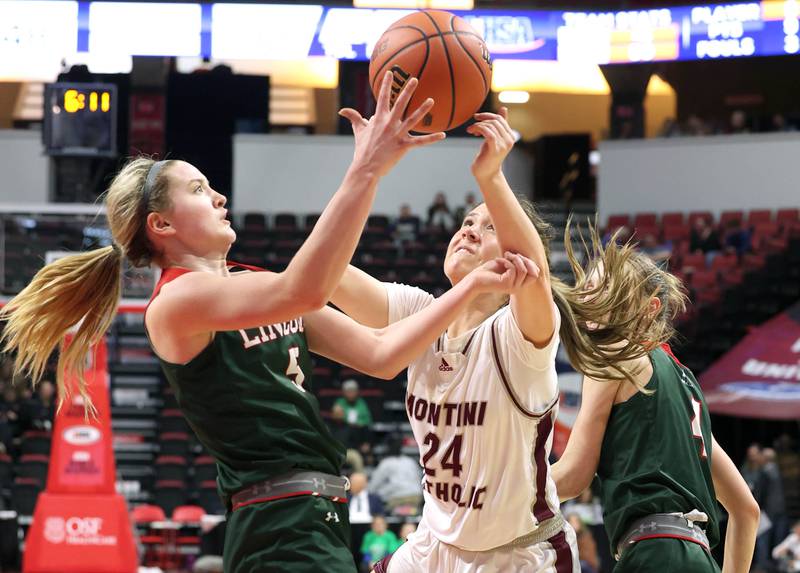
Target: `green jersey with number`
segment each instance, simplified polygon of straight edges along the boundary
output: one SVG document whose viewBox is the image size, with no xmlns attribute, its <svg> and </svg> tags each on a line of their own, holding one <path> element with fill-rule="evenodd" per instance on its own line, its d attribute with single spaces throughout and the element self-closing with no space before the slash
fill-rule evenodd
<svg viewBox="0 0 800 573">
<path fill-rule="evenodd" d="M 294 469 L 312 470 L 339 475 L 346 450 L 331 434 L 321 417 L 317 400 L 309 390 L 312 367 L 302 317 L 284 323 L 243 330 L 216 332 L 208 346 L 185 365 L 174 364 L 159 359 L 166 377 L 175 394 L 179 407 L 201 443 L 217 461 L 219 492 L 226 497 L 249 485 Z M 171 268 L 165 270 L 154 294 L 158 296 L 161 286 L 188 270 Z"/>
<path fill-rule="evenodd" d="M 649 395 L 639 392 L 625 402 L 613 406 L 604 438 L 597 472 L 600 483 L 605 525 L 613 550 L 632 522 L 637 519 L 653 513 L 691 512 L 694 508 L 709 515 L 705 530 L 712 548 L 719 540 L 717 505 L 711 474 L 712 435 L 710 419 L 704 397 L 694 376 L 662 347 L 650 352 L 653 374 L 646 388 L 655 392 Z"/>
</svg>

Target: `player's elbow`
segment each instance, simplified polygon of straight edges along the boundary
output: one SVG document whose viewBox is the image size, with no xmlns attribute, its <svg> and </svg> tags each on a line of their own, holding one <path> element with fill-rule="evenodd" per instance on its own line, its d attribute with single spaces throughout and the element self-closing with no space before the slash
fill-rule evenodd
<svg viewBox="0 0 800 573">
<path fill-rule="evenodd" d="M 731 499 L 726 500 L 728 503 L 722 503 L 731 518 L 742 524 L 746 524 L 756 528 L 761 516 L 760 507 L 751 493 L 748 491 L 743 495 L 739 495 Z"/>
<path fill-rule="evenodd" d="M 300 315 L 307 314 L 319 310 L 327 304 L 330 293 L 320 285 L 303 279 L 287 269 L 284 273 L 286 281 L 287 291 L 290 294 L 291 304 L 295 309 L 295 315 Z"/>
</svg>

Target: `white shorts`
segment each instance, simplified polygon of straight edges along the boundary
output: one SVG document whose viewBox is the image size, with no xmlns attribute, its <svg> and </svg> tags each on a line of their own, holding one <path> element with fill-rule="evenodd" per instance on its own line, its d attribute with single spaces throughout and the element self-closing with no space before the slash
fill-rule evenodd
<svg viewBox="0 0 800 573">
<path fill-rule="evenodd" d="M 564 530 L 544 542 L 522 547 L 512 547 L 489 551 L 468 551 L 443 543 L 433 536 L 423 521 L 419 527 L 393 555 L 388 567 L 388 573 L 511 573 L 515 572 L 548 573 L 580 573 L 580 569 L 575 532 L 569 524 L 565 523 Z"/>
</svg>

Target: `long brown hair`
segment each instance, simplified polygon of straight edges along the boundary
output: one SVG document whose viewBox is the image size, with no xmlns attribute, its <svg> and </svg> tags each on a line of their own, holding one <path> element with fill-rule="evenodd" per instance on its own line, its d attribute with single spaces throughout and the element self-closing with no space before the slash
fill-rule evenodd
<svg viewBox="0 0 800 573">
<path fill-rule="evenodd" d="M 598 380 L 615 380 L 626 379 L 644 391 L 643 385 L 637 383 L 630 364 L 660 344 L 669 341 L 675 334 L 673 323 L 675 318 L 686 309 L 687 299 L 686 291 L 679 279 L 660 267 L 630 241 L 619 243 L 617 231 L 604 246 L 595 225 L 588 224 L 589 242 L 585 239 L 578 225 L 578 232 L 586 259 L 585 265 L 578 260 L 571 239 L 571 220 L 567 220 L 564 241 L 567 254 L 575 279 L 575 286 L 570 286 L 556 278 L 551 278 L 554 299 L 562 317 L 560 336 L 572 366 L 585 375 Z M 655 311 L 651 302 L 654 297 L 661 302 Z M 596 277 L 596 284 L 590 286 L 589 278 Z"/>
<path fill-rule="evenodd" d="M 644 391 L 631 370 L 630 363 L 648 353 L 652 348 L 671 339 L 675 334 L 673 320 L 685 310 L 688 298 L 679 279 L 657 265 L 630 241 L 619 243 L 619 231 L 604 245 L 595 224 L 588 223 L 588 242 L 579 224 L 577 229 L 586 262 L 581 263 L 572 242 L 572 217 L 567 220 L 564 235 L 565 250 L 576 282 L 573 287 L 552 274 L 550 279 L 553 298 L 561 317 L 559 336 L 572 366 L 584 375 L 600 380 L 628 380 Z M 538 212 L 534 204 L 525 197 L 517 195 L 517 199 L 536 229 L 544 245 L 548 264 L 550 264 L 550 244 L 555 235 L 554 229 Z M 661 303 L 658 312 L 651 311 L 651 299 L 657 297 Z M 594 275 L 599 280 L 589 289 L 589 278 Z"/>
<path fill-rule="evenodd" d="M 63 401 L 70 393 L 63 377 L 68 374 L 77 375 L 79 391 L 88 408 L 92 407 L 86 389 L 83 374 L 89 349 L 106 333 L 114 318 L 121 293 L 122 265 L 125 257 L 135 266 L 146 266 L 155 255 L 145 233 L 147 213 L 169 208 L 168 173 L 172 160 L 163 163 L 149 190 L 149 200 L 144 201 L 144 188 L 146 179 L 155 162 L 149 158 L 140 157 L 129 161 L 114 179 L 105 195 L 108 222 L 113 241 L 112 245 L 86 252 L 67 256 L 45 266 L 36 273 L 31 282 L 0 311 L 0 319 L 5 322 L 0 341 L 5 352 L 15 354 L 14 372 L 29 377 L 35 387 L 44 373 L 49 359 L 55 349 L 59 349 L 56 377 L 59 401 Z M 73 328 L 77 329 L 69 346 L 64 344 L 65 335 Z"/>
</svg>

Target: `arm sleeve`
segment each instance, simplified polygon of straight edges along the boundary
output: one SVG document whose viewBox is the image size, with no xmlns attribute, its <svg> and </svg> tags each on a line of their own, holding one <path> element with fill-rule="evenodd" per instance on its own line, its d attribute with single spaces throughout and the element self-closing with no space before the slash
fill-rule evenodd
<svg viewBox="0 0 800 573">
<path fill-rule="evenodd" d="M 434 296 L 416 287 L 395 283 L 383 283 L 387 293 L 389 316 L 390 325 L 416 313 L 425 308 L 434 301 Z"/>
<path fill-rule="evenodd" d="M 505 341 L 507 348 L 511 355 L 509 358 L 522 362 L 526 367 L 538 370 L 544 370 L 550 368 L 554 362 L 559 344 L 559 332 L 561 321 L 561 317 L 554 302 L 551 308 L 554 318 L 554 331 L 550 340 L 545 347 L 539 348 L 525 338 L 509 305 L 500 315 L 497 320 L 497 332 L 500 338 Z"/>
</svg>

